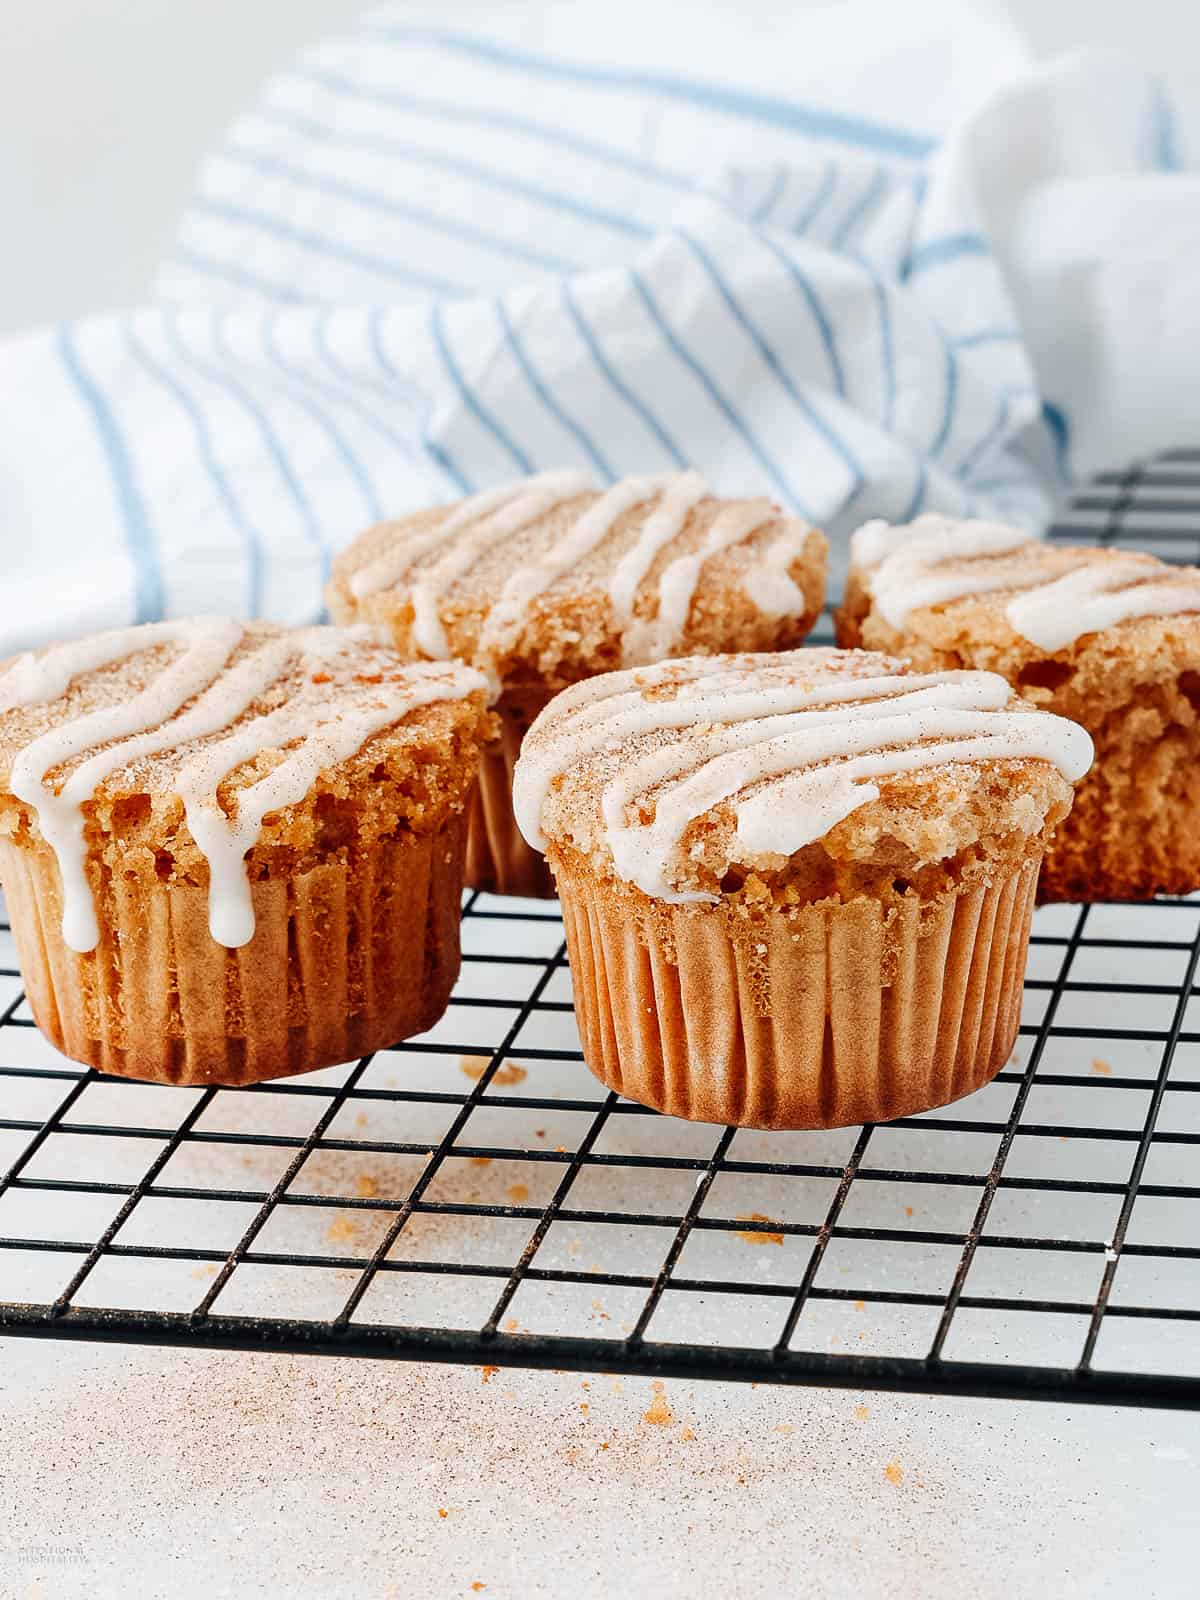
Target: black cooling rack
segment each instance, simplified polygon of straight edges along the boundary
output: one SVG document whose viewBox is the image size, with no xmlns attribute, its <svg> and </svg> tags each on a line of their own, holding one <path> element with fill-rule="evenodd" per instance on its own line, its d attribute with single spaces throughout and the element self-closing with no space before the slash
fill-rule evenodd
<svg viewBox="0 0 1200 1600">
<path fill-rule="evenodd" d="M 882 1126 L 804 1133 L 738 1131 L 663 1119 L 602 1090 L 581 1065 L 559 917 L 547 904 L 469 897 L 464 905 L 464 970 L 446 1017 L 427 1035 L 342 1068 L 240 1091 L 158 1088 L 89 1073 L 58 1056 L 37 1034 L 22 995 L 8 931 L 0 931 L 0 1334 L 396 1358 L 1111 1403 L 1200 1406 L 1200 899 L 1038 911 L 1017 1055 L 992 1085 L 954 1106 Z M 1200 451 L 1104 478 L 1076 500 L 1053 537 L 1126 543 L 1184 560 L 1200 557 Z"/>
</svg>

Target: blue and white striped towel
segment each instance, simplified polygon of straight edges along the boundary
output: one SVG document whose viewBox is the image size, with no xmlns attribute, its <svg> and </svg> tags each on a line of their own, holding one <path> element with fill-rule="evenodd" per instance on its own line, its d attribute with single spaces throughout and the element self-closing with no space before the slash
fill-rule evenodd
<svg viewBox="0 0 1200 1600">
<path fill-rule="evenodd" d="M 786 9 L 750 28 L 740 8 L 695 6 L 680 40 L 678 8 L 540 4 L 513 9 L 377 10 L 276 78 L 205 169 L 153 307 L 33 334 L 0 350 L 0 502 L 5 546 L 0 652 L 131 620 L 209 611 L 312 619 L 332 554 L 370 521 L 548 466 L 583 464 L 598 478 L 696 464 L 722 492 L 768 492 L 838 535 L 874 514 L 900 520 L 928 508 L 1042 524 L 1061 478 L 1198 438 L 1200 177 L 1182 173 L 1163 96 L 1119 58 L 1090 52 L 1035 70 L 1004 17 L 944 2 Z"/>
</svg>

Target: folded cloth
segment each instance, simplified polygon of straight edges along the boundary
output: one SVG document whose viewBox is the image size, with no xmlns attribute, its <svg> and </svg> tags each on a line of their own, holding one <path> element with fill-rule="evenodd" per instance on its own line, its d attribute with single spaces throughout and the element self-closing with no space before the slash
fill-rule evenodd
<svg viewBox="0 0 1200 1600">
<path fill-rule="evenodd" d="M 753 10 L 697 5 L 686 14 L 614 0 L 601 9 L 539 1 L 516 9 L 376 10 L 277 77 L 206 166 L 152 307 L 32 334 L 0 349 L 0 505 L 6 546 L 0 652 L 131 620 L 207 612 L 313 619 L 332 554 L 368 522 L 551 466 L 586 466 L 601 484 L 621 474 L 695 465 L 725 494 L 768 493 L 838 536 L 872 515 L 904 520 L 927 508 L 1042 526 L 1065 479 L 1198 438 L 1200 176 L 1186 173 L 1162 92 L 1120 57 L 1092 50 L 1037 67 L 1002 12 L 943 0 Z"/>
</svg>

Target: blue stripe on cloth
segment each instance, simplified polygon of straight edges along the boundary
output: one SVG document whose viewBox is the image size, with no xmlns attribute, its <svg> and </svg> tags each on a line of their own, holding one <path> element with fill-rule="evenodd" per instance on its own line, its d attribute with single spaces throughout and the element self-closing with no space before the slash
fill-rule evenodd
<svg viewBox="0 0 1200 1600">
<path fill-rule="evenodd" d="M 592 438 L 580 423 L 566 412 L 555 398 L 534 368 L 513 324 L 503 300 L 498 298 L 495 302 L 496 314 L 510 350 L 527 381 L 545 408 L 561 427 L 574 437 L 600 475 L 608 482 L 614 482 L 617 475 Z"/>
<path fill-rule="evenodd" d="M 594 205 L 569 194 L 527 181 L 512 173 L 386 135 L 345 131 L 267 104 L 254 108 L 256 117 L 288 128 L 312 140 L 384 154 L 485 185 L 489 190 L 510 193 L 552 210 L 632 236 L 649 237 L 655 231 L 650 226 L 631 217 Z"/>
<path fill-rule="evenodd" d="M 897 383 L 894 341 L 891 313 L 887 290 L 881 278 L 864 258 L 855 255 L 854 261 L 868 276 L 872 284 L 878 311 L 880 327 L 881 362 L 884 381 L 882 423 L 889 433 L 894 429 Z"/>
<path fill-rule="evenodd" d="M 781 196 L 789 175 L 789 170 L 784 164 L 778 164 L 771 183 L 751 213 L 751 220 L 758 225 L 765 222 L 774 210 Z"/>
<path fill-rule="evenodd" d="M 934 139 L 857 117 L 770 96 L 661 73 L 603 67 L 551 58 L 492 41 L 426 25 L 379 23 L 368 18 L 359 25 L 364 33 L 393 42 L 423 44 L 483 61 L 493 67 L 616 92 L 640 91 L 809 136 L 863 146 L 914 159 L 926 157 L 936 145 Z"/>
<path fill-rule="evenodd" d="M 362 381 L 360 375 L 347 369 L 328 339 L 328 323 L 334 308 L 328 307 L 320 312 L 314 322 L 314 350 L 336 381 L 336 385 L 322 382 L 306 372 L 302 376 L 306 382 L 316 382 L 329 398 L 347 408 L 374 430 L 395 450 L 415 463 L 417 455 L 413 440 L 406 434 L 387 423 L 362 397 Z M 343 382 L 350 386 L 347 390 L 340 386 Z"/>
<path fill-rule="evenodd" d="M 844 398 L 847 392 L 845 376 L 837 346 L 833 324 L 809 280 L 784 249 L 765 231 L 758 235 L 760 242 L 770 250 L 788 273 L 804 298 L 818 329 L 829 362 L 835 393 Z"/>
<path fill-rule="evenodd" d="M 429 316 L 429 329 L 433 342 L 444 367 L 462 402 L 477 420 L 512 458 L 520 473 L 528 475 L 534 472 L 533 463 L 525 452 L 509 434 L 494 414 L 483 405 L 468 385 L 455 359 L 446 335 L 441 306 L 436 305 L 431 308 Z"/>
<path fill-rule="evenodd" d="M 263 444 L 295 506 L 320 559 L 322 583 L 328 575 L 330 555 L 324 543 L 316 516 L 288 455 L 264 410 L 250 392 L 223 367 L 208 364 L 188 349 L 180 333 L 175 312 L 166 308 L 163 312 L 163 323 L 172 349 L 177 358 L 201 376 L 229 393 L 253 420 Z M 208 320 L 214 343 L 218 316 L 214 311 Z"/>
<path fill-rule="evenodd" d="M 431 409 L 426 403 L 426 417 L 422 432 L 422 447 L 462 496 L 474 493 L 474 485 L 456 464 L 446 449 L 429 435 L 428 426 Z M 369 311 L 367 321 L 369 342 L 376 361 L 388 382 L 409 385 L 392 361 L 387 351 L 381 324 L 387 308 L 375 307 Z"/>
<path fill-rule="evenodd" d="M 800 509 L 801 503 L 782 472 L 760 443 L 708 372 L 670 327 L 647 286 L 635 270 L 628 268 L 628 279 L 648 315 L 668 345 L 705 391 L 711 401 L 740 437 L 772 481 L 781 497 L 794 509 Z"/>
<path fill-rule="evenodd" d="M 615 147 L 581 137 L 570 131 L 507 112 L 467 106 L 411 93 L 408 89 L 393 91 L 366 86 L 349 77 L 310 65 L 294 67 L 290 76 L 304 79 L 337 94 L 406 113 L 517 134 L 613 166 L 675 189 L 692 190 L 698 187 L 690 177 L 659 166 Z"/>
<path fill-rule="evenodd" d="M 687 459 L 660 420 L 629 387 L 607 360 L 592 329 L 580 311 L 568 282 L 564 279 L 560 287 L 564 306 L 593 362 L 618 395 L 634 412 L 660 443 L 677 468 L 683 470 L 687 465 Z"/>
<path fill-rule="evenodd" d="M 1064 410 L 1056 404 L 1047 401 L 1042 404 L 1042 416 L 1051 434 L 1055 450 L 1057 468 L 1064 481 L 1070 481 L 1069 457 L 1071 438 L 1071 433 L 1069 420 Z"/>
<path fill-rule="evenodd" d="M 294 373 L 278 349 L 275 333 L 275 319 L 269 315 L 262 320 L 263 349 L 280 374 L 290 380 L 283 392 L 314 421 L 330 440 L 336 453 L 362 494 L 367 510 L 367 516 L 372 522 L 381 520 L 382 512 L 372 479 L 334 420 L 306 391 L 304 385 L 310 381 L 306 375 Z M 226 346 L 221 346 L 226 359 L 234 359 Z"/>
<path fill-rule="evenodd" d="M 197 455 L 227 516 L 240 538 L 245 552 L 247 568 L 247 591 L 246 614 L 253 619 L 262 613 L 263 558 L 262 535 L 246 516 L 216 453 L 209 421 L 203 409 L 183 383 L 166 366 L 151 355 L 136 333 L 130 319 L 121 324 L 126 346 L 133 360 L 169 393 L 190 421 L 195 439 Z"/>
<path fill-rule="evenodd" d="M 265 232 L 308 250 L 340 260 L 364 270 L 399 281 L 434 294 L 460 296 L 469 292 L 465 286 L 416 272 L 400 263 L 353 249 L 323 235 L 299 228 L 280 218 L 202 194 L 193 199 L 190 209 Z"/>
<path fill-rule="evenodd" d="M 1003 435 L 1009 424 L 1009 412 L 1010 402 L 1007 396 L 1002 399 L 997 415 L 992 423 L 979 439 L 962 458 L 957 469 L 957 475 L 966 480 L 972 479 L 975 467 L 986 458 L 989 452 Z"/>
<path fill-rule="evenodd" d="M 957 360 L 951 347 L 947 345 L 944 349 L 945 373 L 943 410 L 940 424 L 928 451 L 930 457 L 935 458 L 940 454 L 948 439 L 954 419 L 958 385 Z"/>
<path fill-rule="evenodd" d="M 385 215 L 406 221 L 470 244 L 483 247 L 535 268 L 556 272 L 575 270 L 577 263 L 536 250 L 481 229 L 458 218 L 444 217 L 433 211 L 398 200 L 390 195 L 320 173 L 305 170 L 279 158 L 235 144 L 227 144 L 219 153 L 219 158 L 298 186 L 311 189 Z"/>
<path fill-rule="evenodd" d="M 836 187 L 837 177 L 837 164 L 833 161 L 828 161 L 825 167 L 822 181 L 808 205 L 792 224 L 790 231 L 802 236 L 808 233 L 816 219 L 830 199 Z"/>
<path fill-rule="evenodd" d="M 972 333 L 956 337 L 952 341 L 955 348 L 962 349 L 975 348 L 993 343 L 1022 343 L 1024 337 L 1020 330 L 1015 328 L 999 328 L 997 329 L 982 329 Z"/>
<path fill-rule="evenodd" d="M 918 474 L 910 500 L 899 516 L 898 521 L 901 525 L 911 522 L 920 514 L 924 507 L 928 488 L 928 470 L 926 461 L 919 455 L 916 459 L 918 466 Z"/>
<path fill-rule="evenodd" d="M 841 438 L 819 413 L 809 399 L 796 385 L 758 326 L 751 318 L 709 254 L 692 235 L 681 228 L 678 233 L 701 265 L 728 310 L 751 340 L 762 359 L 811 427 L 840 459 L 851 475 L 853 493 L 865 482 L 861 465 Z"/>
<path fill-rule="evenodd" d="M 987 240 L 978 234 L 960 233 L 940 237 L 915 246 L 910 251 L 901 268 L 901 277 L 909 277 L 918 272 L 950 262 L 969 257 L 988 257 L 991 253 Z"/>
<path fill-rule="evenodd" d="M 125 541 L 133 571 L 134 620 L 139 623 L 162 618 L 165 606 L 165 593 L 156 542 L 144 496 L 138 482 L 134 460 L 105 393 L 86 368 L 78 348 L 74 329 L 67 323 L 58 325 L 56 348 L 65 369 L 90 414 L 111 474 Z"/>
<path fill-rule="evenodd" d="M 319 303 L 310 295 L 281 284 L 270 281 L 235 264 L 208 257 L 188 247 L 178 245 L 173 252 L 173 261 L 201 274 L 221 278 L 239 287 L 251 289 L 272 301 L 286 304 Z"/>
<path fill-rule="evenodd" d="M 833 234 L 831 243 L 834 248 L 844 247 L 888 186 L 888 176 L 882 167 L 876 167 L 868 186 L 861 196 L 851 207 Z"/>
</svg>

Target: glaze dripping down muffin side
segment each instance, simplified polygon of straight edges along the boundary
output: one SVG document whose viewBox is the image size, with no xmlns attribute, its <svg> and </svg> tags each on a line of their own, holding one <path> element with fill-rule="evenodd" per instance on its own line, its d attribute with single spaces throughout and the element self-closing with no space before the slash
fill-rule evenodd
<svg viewBox="0 0 1200 1600">
<path fill-rule="evenodd" d="M 31 1007 L 42 1031 L 67 1054 L 109 1072 L 177 1083 L 240 1083 L 339 1062 L 431 1025 L 446 1003 L 458 966 L 458 925 L 465 816 L 481 744 L 493 735 L 483 679 L 458 664 L 406 666 L 371 629 L 292 629 L 203 618 L 118 630 L 20 658 L 0 669 L 0 867 Z"/>
</svg>

